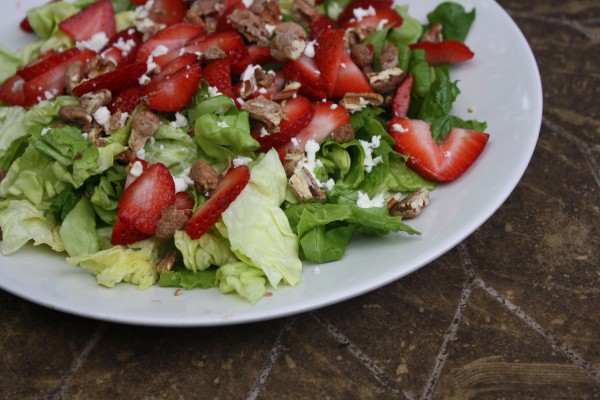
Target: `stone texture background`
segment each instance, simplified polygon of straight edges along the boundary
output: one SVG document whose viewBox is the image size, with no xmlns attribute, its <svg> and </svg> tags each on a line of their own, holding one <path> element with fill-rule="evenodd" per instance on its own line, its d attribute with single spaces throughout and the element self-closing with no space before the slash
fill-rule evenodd
<svg viewBox="0 0 600 400">
<path fill-rule="evenodd" d="M 600 1 L 575 0 L 499 0 L 524 32 L 536 55 L 543 80 L 545 109 L 541 134 L 531 164 L 513 194 L 492 218 L 455 249 L 415 273 L 384 288 L 343 303 L 303 315 L 249 325 L 205 329 L 171 329 L 123 326 L 79 318 L 37 306 L 0 291 L 0 399 L 193 399 L 313 399 L 600 399 L 600 121 L 598 102 L 600 95 Z"/>
</svg>

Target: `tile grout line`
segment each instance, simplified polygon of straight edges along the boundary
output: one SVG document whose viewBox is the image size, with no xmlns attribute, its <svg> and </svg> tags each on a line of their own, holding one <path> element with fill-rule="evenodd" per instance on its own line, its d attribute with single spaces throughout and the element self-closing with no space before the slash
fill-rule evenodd
<svg viewBox="0 0 600 400">
<path fill-rule="evenodd" d="M 557 133 L 575 144 L 577 147 L 583 154 L 586 161 L 590 167 L 592 174 L 597 185 L 600 187 L 600 166 L 596 160 L 595 156 L 591 153 L 589 144 L 583 140 L 577 137 L 571 133 L 561 127 L 557 124 L 551 121 L 548 118 L 544 117 L 542 119 L 543 124 L 553 131 Z"/>
<path fill-rule="evenodd" d="M 278 335 L 267 359 L 259 375 L 244 399 L 249 400 L 253 400 L 257 399 L 269 376 L 271 371 L 281 354 L 287 338 L 293 327 L 296 317 L 294 316 L 288 318 Z"/>
<path fill-rule="evenodd" d="M 520 307 L 513 303 L 501 293 L 489 286 L 479 278 L 475 278 L 475 284 L 481 288 L 513 314 L 523 321 L 528 326 L 545 339 L 554 348 L 561 353 L 570 361 L 581 368 L 590 375 L 595 380 L 600 382 L 600 369 L 593 364 L 587 361 L 577 352 L 546 330 L 533 318 L 523 311 Z"/>
<path fill-rule="evenodd" d="M 39 400 L 43 400 L 50 399 L 50 396 L 58 394 L 60 399 L 66 399 L 66 392 L 69 385 L 86 361 L 89 355 L 103 336 L 107 328 L 107 323 L 101 323 L 98 327 L 77 358 L 72 363 L 68 371 L 64 374 L 56 387 L 49 391 L 50 392 Z"/>
<path fill-rule="evenodd" d="M 434 392 L 448 356 L 450 344 L 456 340 L 458 329 L 460 325 L 473 289 L 476 276 L 473 266 L 465 245 L 461 242 L 457 247 L 463 266 L 467 273 L 467 278 L 452 320 L 446 331 L 432 370 L 419 399 L 422 400 L 427 400 L 432 398 Z"/>
<path fill-rule="evenodd" d="M 583 25 L 579 22 L 574 20 L 566 19 L 554 18 L 546 16 L 532 15 L 525 12 L 521 12 L 507 9 L 506 11 L 514 18 L 520 18 L 532 20 L 536 20 L 541 21 L 546 23 L 563 25 L 573 29 L 579 32 L 584 35 L 591 40 L 600 40 L 600 35 L 595 32 L 591 29 Z"/>
<path fill-rule="evenodd" d="M 332 324 L 316 312 L 314 311 L 308 314 L 315 319 L 318 324 L 325 328 L 331 337 L 339 344 L 347 348 L 351 355 L 363 365 L 366 369 L 370 371 L 374 378 L 383 386 L 397 396 L 401 396 L 408 400 L 414 400 L 413 396 L 401 389 L 392 381 L 387 378 L 385 372 L 356 345 L 350 341 L 350 339 L 341 332 Z"/>
</svg>

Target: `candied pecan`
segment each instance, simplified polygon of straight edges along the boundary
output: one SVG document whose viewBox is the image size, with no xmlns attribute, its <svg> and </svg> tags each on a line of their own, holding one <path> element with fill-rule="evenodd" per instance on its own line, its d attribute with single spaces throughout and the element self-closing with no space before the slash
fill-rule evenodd
<svg viewBox="0 0 600 400">
<path fill-rule="evenodd" d="M 221 1 L 217 0 L 196 0 L 190 5 L 189 12 L 198 16 L 204 16 L 212 14 L 221 11 Z"/>
<path fill-rule="evenodd" d="M 80 106 L 84 108 L 88 114 L 92 114 L 100 108 L 107 105 L 111 102 L 112 96 L 111 92 L 107 89 L 103 89 L 96 92 L 90 92 L 85 94 L 81 96 L 79 100 Z"/>
<path fill-rule="evenodd" d="M 356 65 L 360 68 L 371 67 L 373 63 L 373 53 L 371 49 L 367 46 L 361 43 L 353 45 L 350 49 L 350 54 L 352 59 Z"/>
<path fill-rule="evenodd" d="M 241 110 L 248 111 L 251 117 L 265 124 L 266 128 L 272 128 L 280 125 L 283 115 L 283 111 L 280 104 L 274 101 L 267 99 L 263 96 L 260 96 L 247 101 L 242 105 Z"/>
<path fill-rule="evenodd" d="M 423 35 L 421 39 L 422 42 L 427 42 L 438 43 L 442 41 L 443 41 L 442 29 L 442 25 L 440 23 L 436 23 L 430 27 Z"/>
<path fill-rule="evenodd" d="M 353 139 L 355 135 L 355 132 L 353 128 L 350 124 L 345 124 L 335 129 L 331 134 L 331 138 L 337 142 L 342 143 L 347 142 Z"/>
<path fill-rule="evenodd" d="M 287 176 L 291 176 L 294 172 L 297 165 L 301 160 L 305 158 L 305 152 L 299 149 L 288 149 L 286 152 L 283 163 L 283 166 Z"/>
<path fill-rule="evenodd" d="M 126 113 L 124 113 L 120 110 L 118 109 L 110 116 L 108 125 L 111 132 L 116 129 L 120 128 L 123 124 L 122 125 L 122 120 L 127 117 Z"/>
<path fill-rule="evenodd" d="M 398 50 L 395 46 L 388 43 L 383 46 L 381 50 L 380 55 L 379 61 L 381 66 L 381 69 L 384 70 L 395 68 L 399 65 L 398 54 Z"/>
<path fill-rule="evenodd" d="M 227 53 L 223 50 L 217 47 L 211 47 L 207 49 L 202 53 L 202 58 L 207 61 L 210 61 L 219 59 L 223 59 L 227 57 Z"/>
<path fill-rule="evenodd" d="M 371 92 L 361 92 L 357 93 L 346 93 L 340 103 L 348 112 L 353 113 L 361 110 L 369 106 L 377 106 L 383 103 L 383 98 L 380 94 Z"/>
<path fill-rule="evenodd" d="M 69 122 L 76 123 L 81 125 L 85 125 L 91 123 L 92 117 L 84 108 L 80 106 L 75 106 L 65 105 L 60 107 L 58 114 L 62 121 L 69 123 Z"/>
<path fill-rule="evenodd" d="M 320 187 L 314 176 L 306 167 L 302 166 L 298 171 L 294 172 L 288 181 L 288 185 L 299 202 L 319 201 L 325 200 L 326 196 L 324 192 Z"/>
<path fill-rule="evenodd" d="M 309 0 L 296 0 L 292 2 L 292 15 L 291 13 L 292 20 L 304 26 L 308 26 L 313 19 L 317 12 L 316 8 L 313 3 Z"/>
<path fill-rule="evenodd" d="M 292 97 L 297 94 L 301 86 L 300 82 L 294 81 L 285 82 L 285 86 L 279 91 L 275 92 L 271 94 L 271 100 L 278 101 L 288 99 Z"/>
<path fill-rule="evenodd" d="M 287 31 L 283 31 L 279 33 L 276 33 L 271 42 L 270 53 L 273 58 L 279 61 L 294 60 L 298 60 L 302 55 L 306 47 L 306 40 L 292 32 Z"/>
<path fill-rule="evenodd" d="M 160 218 L 157 222 L 155 236 L 161 239 L 169 239 L 173 237 L 176 231 L 182 228 L 187 222 L 189 218 L 184 210 L 178 210 L 175 205 L 164 208 Z"/>
<path fill-rule="evenodd" d="M 266 23 L 272 25 L 277 25 L 281 20 L 281 12 L 278 1 L 270 0 L 255 0 L 249 9 L 252 12 L 258 16 Z"/>
<path fill-rule="evenodd" d="M 307 38 L 307 34 L 304 28 L 300 25 L 294 22 L 282 22 L 275 27 L 273 34 L 275 35 L 283 33 L 289 33 L 294 35 L 300 38 L 305 39 Z"/>
<path fill-rule="evenodd" d="M 172 270 L 177 258 L 177 252 L 174 250 L 168 250 L 158 262 L 155 267 L 158 273 L 159 272 L 168 271 Z"/>
<path fill-rule="evenodd" d="M 196 190 L 199 192 L 204 193 L 212 190 L 216 188 L 219 178 L 217 173 L 209 164 L 201 160 L 194 163 L 191 168 L 189 174 L 190 178 L 194 181 Z"/>
<path fill-rule="evenodd" d="M 429 197 L 429 191 L 425 188 L 421 188 L 403 198 L 402 197 L 401 193 L 397 193 L 388 201 L 387 206 L 390 215 L 403 217 L 404 218 L 413 218 L 419 215 L 424 207 L 428 206 L 430 202 Z"/>
<path fill-rule="evenodd" d="M 88 65 L 86 74 L 88 79 L 92 79 L 99 76 L 112 71 L 116 68 L 115 64 L 97 55 Z"/>
<path fill-rule="evenodd" d="M 397 89 L 397 88 L 404 79 L 406 74 L 398 67 L 384 70 L 377 73 L 373 72 L 367 74 L 369 81 L 370 86 L 378 93 L 384 94 L 385 93 L 389 93 Z"/>
<path fill-rule="evenodd" d="M 269 87 L 274 84 L 275 79 L 275 75 L 274 73 L 265 71 L 261 68 L 257 68 L 256 70 L 255 68 L 254 74 L 257 84 L 264 87 Z"/>
<path fill-rule="evenodd" d="M 132 124 L 132 128 L 128 143 L 131 150 L 136 151 L 141 150 L 148 138 L 152 136 L 156 131 L 158 129 L 160 121 L 157 115 L 150 111 L 146 110 L 137 114 L 133 119 Z"/>
<path fill-rule="evenodd" d="M 227 21 L 241 34 L 249 41 L 258 43 L 260 45 L 268 45 L 270 34 L 260 17 L 246 9 L 236 9 L 227 17 Z"/>
<path fill-rule="evenodd" d="M 71 94 L 73 89 L 81 82 L 85 74 L 84 65 L 79 61 L 73 63 L 68 65 L 65 71 L 64 80 L 65 88 L 68 94 Z"/>
</svg>

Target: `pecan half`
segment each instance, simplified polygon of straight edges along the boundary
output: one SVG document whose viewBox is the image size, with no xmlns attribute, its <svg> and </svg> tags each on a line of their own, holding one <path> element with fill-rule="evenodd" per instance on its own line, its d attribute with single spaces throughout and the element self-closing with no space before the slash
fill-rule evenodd
<svg viewBox="0 0 600 400">
<path fill-rule="evenodd" d="M 174 250 L 170 250 L 165 253 L 163 257 L 159 260 L 155 267 L 155 268 L 159 273 L 165 271 L 171 271 L 176 261 L 177 256 L 177 252 Z"/>
<path fill-rule="evenodd" d="M 346 93 L 340 103 L 348 112 L 352 113 L 360 111 L 368 106 L 377 106 L 383 103 L 383 98 L 380 94 L 371 92 L 363 92 L 359 93 Z"/>
<path fill-rule="evenodd" d="M 58 114 L 62 121 L 69 123 L 76 123 L 82 125 L 86 125 L 92 122 L 92 117 L 83 107 L 79 106 L 74 106 L 66 105 L 59 108 Z"/>
<path fill-rule="evenodd" d="M 319 186 L 313 175 L 307 168 L 303 166 L 290 177 L 288 184 L 296 198 L 301 202 L 320 201 L 324 200 L 326 196 L 323 190 Z"/>
<path fill-rule="evenodd" d="M 347 142 L 355 138 L 355 132 L 353 128 L 350 124 L 346 124 L 339 127 L 334 130 L 331 134 L 332 139 L 337 142 L 342 143 Z"/>
<path fill-rule="evenodd" d="M 387 206 L 389 213 L 394 216 L 399 216 L 407 219 L 417 217 L 422 211 L 422 209 L 429 205 L 430 201 L 429 196 L 429 191 L 425 188 L 421 188 L 403 198 L 401 193 L 397 193 L 388 201 Z"/>
<path fill-rule="evenodd" d="M 146 110 L 139 113 L 133 118 L 132 125 L 132 130 L 129 138 L 128 145 L 132 151 L 138 151 L 143 148 L 147 139 L 155 133 L 159 126 L 160 121 L 157 115 L 150 111 Z"/>
<path fill-rule="evenodd" d="M 281 122 L 283 115 L 283 111 L 280 104 L 274 101 L 267 99 L 263 96 L 258 97 L 247 101 L 242 105 L 241 109 L 248 112 L 251 117 L 265 124 L 268 129 L 278 126 Z"/>
<path fill-rule="evenodd" d="M 173 205 L 168 207 L 167 207 L 162 211 L 160 219 L 157 222 L 155 236 L 161 239 L 169 239 L 173 237 L 176 231 L 182 228 L 186 224 L 189 219 L 184 210 L 179 210 Z"/>
<path fill-rule="evenodd" d="M 103 89 L 96 92 L 90 92 L 85 94 L 81 96 L 79 100 L 80 106 L 84 108 L 88 114 L 92 114 L 100 108 L 107 105 L 111 102 L 112 96 L 111 92 L 107 89 Z"/>
<path fill-rule="evenodd" d="M 258 43 L 260 45 L 267 46 L 269 41 L 270 34 L 261 18 L 249 10 L 245 9 L 236 9 L 227 17 L 227 21 L 242 35 L 249 41 Z"/>
<path fill-rule="evenodd" d="M 389 93 L 397 89 L 400 84 L 404 79 L 406 75 L 402 69 L 395 67 L 396 68 L 386 69 L 376 73 L 374 72 L 366 74 L 369 80 L 370 86 L 378 93 L 384 94 L 385 93 Z"/>
<path fill-rule="evenodd" d="M 194 181 L 197 192 L 204 193 L 210 191 L 216 188 L 219 178 L 218 174 L 209 164 L 201 160 L 194 163 L 191 168 L 189 174 L 190 178 Z"/>
<path fill-rule="evenodd" d="M 422 42 L 427 42 L 438 43 L 442 41 L 443 41 L 442 29 L 442 25 L 440 23 L 436 23 L 430 27 L 423 35 L 421 39 Z"/>
</svg>

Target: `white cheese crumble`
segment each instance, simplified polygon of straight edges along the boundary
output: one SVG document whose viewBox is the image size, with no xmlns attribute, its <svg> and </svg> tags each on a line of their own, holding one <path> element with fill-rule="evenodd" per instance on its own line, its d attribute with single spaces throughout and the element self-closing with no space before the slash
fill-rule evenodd
<svg viewBox="0 0 600 400">
<path fill-rule="evenodd" d="M 382 30 L 389 21 L 386 19 L 382 19 L 378 24 L 376 28 L 377 32 L 378 31 Z"/>
<path fill-rule="evenodd" d="M 273 33 L 276 27 L 276 26 L 268 24 L 265 24 L 265 28 L 269 34 L 270 37 Z"/>
<path fill-rule="evenodd" d="M 236 156 L 232 161 L 233 166 L 236 167 L 244 165 L 246 165 L 254 160 L 251 159 L 253 158 L 241 156 Z"/>
<path fill-rule="evenodd" d="M 363 8 L 356 8 L 353 10 L 353 14 L 357 21 L 360 22 L 366 17 L 369 16 L 375 16 L 376 14 L 375 10 L 373 6 L 369 6 L 367 9 Z"/>
<path fill-rule="evenodd" d="M 365 172 L 370 173 L 375 166 L 383 162 L 382 156 L 378 156 L 373 158 L 372 154 L 374 149 L 378 148 L 380 146 L 381 136 L 377 135 L 372 137 L 372 141 L 368 142 L 363 140 L 358 140 L 363 149 L 365 153 L 364 165 L 363 163 Z"/>
<path fill-rule="evenodd" d="M 372 208 L 376 207 L 379 208 L 385 206 L 385 200 L 383 194 L 379 194 L 372 199 L 369 198 L 368 194 L 358 191 L 358 198 L 356 203 L 358 207 L 363 208 Z"/>
<path fill-rule="evenodd" d="M 445 151 L 444 150 L 443 155 L 446 158 L 450 158 L 452 155 L 453 154 L 449 151 Z"/>
<path fill-rule="evenodd" d="M 295 169 L 296 173 L 300 171 L 302 167 L 306 168 L 315 179 L 320 188 L 323 184 L 317 180 L 314 171 L 315 167 L 323 164 L 319 161 L 321 160 L 316 160 L 316 155 L 320 148 L 320 146 L 315 140 L 311 139 L 306 142 L 304 149 L 306 157 L 299 161 Z M 296 138 L 292 138 L 292 142 L 293 140 Z"/>
<path fill-rule="evenodd" d="M 124 126 L 125 125 L 127 120 L 129 116 L 130 115 L 126 112 L 124 112 L 120 115 L 120 119 L 119 122 L 120 126 Z"/>
<path fill-rule="evenodd" d="M 223 128 L 228 128 L 230 127 L 227 123 L 226 121 L 218 121 L 217 124 L 218 127 Z"/>
<path fill-rule="evenodd" d="M 333 189 L 335 185 L 335 181 L 331 178 L 324 182 L 323 181 L 323 185 L 324 189 L 328 192 L 331 192 Z"/>
<path fill-rule="evenodd" d="M 315 52 L 316 40 L 314 40 L 306 42 L 306 46 L 303 54 L 310 58 L 312 58 L 315 56 Z"/>
<path fill-rule="evenodd" d="M 209 86 L 208 89 L 208 93 L 210 97 L 215 97 L 223 94 L 221 92 L 220 93 L 217 87 Z"/>
<path fill-rule="evenodd" d="M 392 130 L 395 132 L 401 133 L 405 133 L 408 131 L 400 124 L 397 123 L 392 125 Z"/>
<path fill-rule="evenodd" d="M 52 130 L 52 128 L 48 127 L 44 127 L 46 128 L 43 128 L 40 134 L 42 136 L 43 136 L 48 133 L 48 132 Z"/>
<path fill-rule="evenodd" d="M 99 108 L 94 112 L 93 117 L 96 122 L 104 128 L 105 132 L 109 133 L 110 129 L 110 116 L 111 116 L 110 112 L 107 107 L 104 106 Z"/>
<path fill-rule="evenodd" d="M 131 50 L 135 47 L 136 43 L 133 39 L 128 39 L 126 42 L 122 37 L 118 37 L 120 38 L 112 45 L 117 49 L 121 50 L 122 55 L 124 56 L 128 55 Z"/>
<path fill-rule="evenodd" d="M 270 134 L 270 133 L 265 127 L 261 127 L 260 130 L 260 137 L 262 137 L 269 136 Z"/>
<path fill-rule="evenodd" d="M 141 160 L 144 160 L 145 158 L 145 150 L 142 148 L 135 153 L 137 158 Z"/>
<path fill-rule="evenodd" d="M 330 107 L 330 110 L 334 110 L 338 108 L 338 104 L 334 104 L 336 103 L 332 104 Z"/>
<path fill-rule="evenodd" d="M 144 74 L 138 79 L 138 83 L 143 86 L 144 85 L 146 85 L 151 80 L 149 76 L 145 74 Z"/>
<path fill-rule="evenodd" d="M 143 172 L 143 166 L 141 162 L 139 161 L 135 161 L 129 171 L 130 174 L 135 177 L 139 177 Z"/>
<path fill-rule="evenodd" d="M 181 174 L 175 177 L 174 175 L 173 179 L 175 184 L 175 189 L 176 193 L 186 191 L 189 186 L 194 185 L 194 181 L 190 178 L 189 173 L 191 169 L 191 167 L 189 167 L 184 170 Z"/>
<path fill-rule="evenodd" d="M 250 8 L 253 5 L 254 1 L 255 0 L 242 0 L 242 2 L 246 8 Z"/>
<path fill-rule="evenodd" d="M 93 35 L 89 40 L 85 41 L 80 41 L 76 42 L 76 47 L 80 50 L 89 49 L 98 52 L 108 43 L 109 39 L 104 32 L 98 32 Z"/>
<path fill-rule="evenodd" d="M 176 128 L 178 128 L 183 127 L 188 125 L 188 121 L 187 118 L 178 112 L 176 112 L 175 117 L 175 121 L 173 121 L 169 124 L 172 126 Z"/>
</svg>

